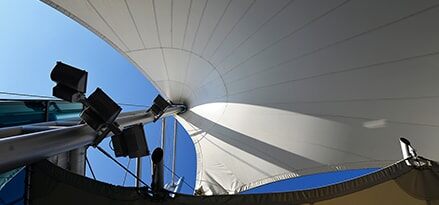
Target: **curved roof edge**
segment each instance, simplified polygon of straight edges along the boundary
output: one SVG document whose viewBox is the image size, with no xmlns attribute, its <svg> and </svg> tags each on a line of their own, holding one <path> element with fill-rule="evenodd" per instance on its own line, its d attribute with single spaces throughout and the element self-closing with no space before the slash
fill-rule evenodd
<svg viewBox="0 0 439 205">
<path fill-rule="evenodd" d="M 68 204 L 90 202 L 95 203 L 116 204 L 122 201 L 128 204 L 144 203 L 149 204 L 161 203 L 178 204 L 250 204 L 334 204 L 344 204 L 356 199 L 363 204 L 374 202 L 386 203 L 396 199 L 398 204 L 421 204 L 426 201 L 439 201 L 439 196 L 435 191 L 439 182 L 439 165 L 432 161 L 421 159 L 422 166 L 407 166 L 405 159 L 382 169 L 355 179 L 324 187 L 308 190 L 278 193 L 231 195 L 205 196 L 193 196 L 181 194 L 177 194 L 175 198 L 164 197 L 159 199 L 152 197 L 146 193 L 146 189 L 142 188 L 116 186 L 87 178 L 67 171 L 47 161 L 43 161 L 33 165 L 31 183 L 34 187 L 30 192 L 30 200 L 35 204 L 46 204 L 64 202 Z M 413 186 L 413 184 L 420 184 L 423 186 Z M 387 196 L 380 199 L 380 195 Z"/>
</svg>

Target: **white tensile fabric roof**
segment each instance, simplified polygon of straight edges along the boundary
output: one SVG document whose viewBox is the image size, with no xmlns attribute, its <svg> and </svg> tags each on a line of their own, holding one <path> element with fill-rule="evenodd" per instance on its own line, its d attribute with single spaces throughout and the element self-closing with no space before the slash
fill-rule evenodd
<svg viewBox="0 0 439 205">
<path fill-rule="evenodd" d="M 437 161 L 439 156 L 439 0 L 411 0 L 323 0 L 319 1 L 297 0 L 87 0 L 80 1 L 59 0 L 43 0 L 48 4 L 85 26 L 105 40 L 134 63 L 165 97 L 175 102 L 186 103 L 191 109 L 178 118 L 190 135 L 195 145 L 197 154 L 197 171 L 196 188 L 201 188 L 207 194 L 221 194 L 236 193 L 257 186 L 279 180 L 323 171 L 382 166 L 402 158 L 398 140 L 401 135 L 408 138 L 417 149 L 419 154 Z"/>
</svg>

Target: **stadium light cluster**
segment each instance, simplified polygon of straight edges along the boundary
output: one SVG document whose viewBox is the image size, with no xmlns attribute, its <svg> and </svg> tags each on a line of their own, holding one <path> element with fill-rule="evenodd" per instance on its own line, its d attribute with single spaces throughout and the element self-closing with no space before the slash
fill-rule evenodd
<svg viewBox="0 0 439 205">
<path fill-rule="evenodd" d="M 122 110 L 122 108 L 105 93 L 102 89 L 98 88 L 88 97 L 85 96 L 87 85 L 88 72 L 60 62 L 57 62 L 51 73 L 51 78 L 56 84 L 53 89 L 53 96 L 57 97 L 70 102 L 79 102 L 84 105 L 84 109 L 80 115 L 80 118 L 88 125 L 96 131 L 98 136 L 95 141 L 94 145 L 98 145 L 111 131 L 114 135 L 112 137 L 114 150 L 116 156 L 128 156 L 131 158 L 146 156 L 150 155 L 147 144 L 144 129 L 142 124 L 135 125 L 127 127 L 121 130 L 115 120 Z"/>
</svg>

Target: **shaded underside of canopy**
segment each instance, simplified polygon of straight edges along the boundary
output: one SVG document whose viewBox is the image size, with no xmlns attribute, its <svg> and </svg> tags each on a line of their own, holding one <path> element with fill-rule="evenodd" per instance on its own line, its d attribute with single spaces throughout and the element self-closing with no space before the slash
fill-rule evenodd
<svg viewBox="0 0 439 205">
<path fill-rule="evenodd" d="M 98 204 L 170 204 L 186 204 L 195 205 L 199 204 L 244 205 L 249 204 L 253 205 L 264 204 L 319 204 L 323 205 L 342 204 L 405 204 L 416 205 L 424 204 L 428 205 L 439 204 L 439 193 L 436 189 L 439 185 L 439 166 L 433 162 L 421 167 L 408 167 L 404 160 L 376 172 L 345 182 L 311 190 L 277 193 L 238 195 L 193 196 L 178 194 L 173 198 L 168 197 L 154 198 L 147 194 L 144 189 L 139 189 L 132 187 L 120 187 L 93 180 L 67 171 L 47 161 L 42 161 L 32 166 L 31 172 L 30 202 L 32 204 Z"/>
<path fill-rule="evenodd" d="M 400 159 L 399 137 L 403 136 L 409 139 L 422 155 L 439 161 L 439 136 L 439 21 L 439 2 L 435 0 L 368 0 L 325 0 L 319 1 L 297 0 L 89 0 L 78 1 L 56 0 L 43 1 L 86 27 L 105 40 L 126 57 L 151 81 L 162 94 L 172 101 L 187 104 L 191 109 L 177 118 L 193 139 L 197 155 L 197 170 L 196 187 L 208 195 L 234 193 L 271 182 L 311 173 L 352 168 L 380 167 Z"/>
</svg>

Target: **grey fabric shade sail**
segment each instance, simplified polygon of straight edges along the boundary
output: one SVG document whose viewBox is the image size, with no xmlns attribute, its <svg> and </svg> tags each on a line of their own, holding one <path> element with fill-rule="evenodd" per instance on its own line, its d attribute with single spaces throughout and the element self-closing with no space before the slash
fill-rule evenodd
<svg viewBox="0 0 439 205">
<path fill-rule="evenodd" d="M 401 135 L 408 138 L 421 154 L 434 160 L 439 160 L 439 61 L 439 2 L 435 0 L 323 0 L 319 1 L 299 0 L 86 0 L 79 1 L 59 0 L 42 0 L 48 4 L 97 34 L 130 60 L 155 86 L 169 100 L 187 104 L 190 110 L 177 118 L 193 139 L 197 155 L 197 170 L 196 187 L 208 195 L 237 193 L 260 185 L 305 174 L 353 168 L 376 167 L 387 165 L 401 158 L 398 140 Z"/>
</svg>

